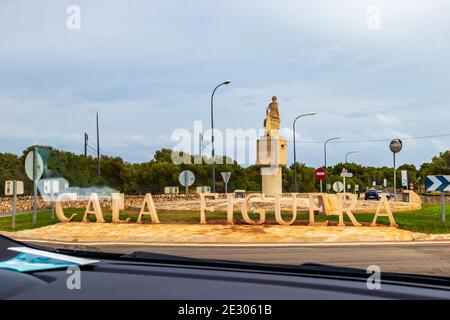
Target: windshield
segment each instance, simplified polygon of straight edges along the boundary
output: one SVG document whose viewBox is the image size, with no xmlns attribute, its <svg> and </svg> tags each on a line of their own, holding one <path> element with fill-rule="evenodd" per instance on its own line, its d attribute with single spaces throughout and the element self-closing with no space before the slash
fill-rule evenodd
<svg viewBox="0 0 450 320">
<path fill-rule="evenodd" d="M 436 0 L 386 1 L 222 1 L 61 1 L 2 1 L 0 5 L 0 135 L 0 234 L 23 243 L 50 248 L 128 254 L 139 251 L 203 259 L 294 265 L 314 264 L 419 275 L 450 276 L 450 229 L 448 211 L 450 184 L 450 92 L 448 84 L 450 80 L 450 3 Z"/>
</svg>

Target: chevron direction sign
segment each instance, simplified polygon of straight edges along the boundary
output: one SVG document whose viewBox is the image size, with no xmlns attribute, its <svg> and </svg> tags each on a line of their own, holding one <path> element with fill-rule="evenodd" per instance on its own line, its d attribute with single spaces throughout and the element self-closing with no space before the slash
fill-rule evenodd
<svg viewBox="0 0 450 320">
<path fill-rule="evenodd" d="M 450 192 L 450 176 L 438 175 L 435 176 L 428 176 L 427 175 L 425 185 L 426 183 L 426 188 L 427 192 L 435 191 L 446 192 Z"/>
</svg>

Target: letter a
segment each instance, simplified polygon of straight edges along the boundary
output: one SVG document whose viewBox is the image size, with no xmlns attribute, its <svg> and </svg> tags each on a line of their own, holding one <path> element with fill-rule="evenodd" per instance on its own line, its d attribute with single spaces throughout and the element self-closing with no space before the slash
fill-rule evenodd
<svg viewBox="0 0 450 320">
<path fill-rule="evenodd" d="M 89 222 L 89 221 L 88 217 L 91 215 L 95 215 L 96 219 L 96 222 L 100 223 L 104 223 L 105 222 L 102 211 L 97 193 L 91 193 L 89 201 L 85 211 L 85 213 L 82 221 L 85 222 Z"/>
<path fill-rule="evenodd" d="M 386 195 L 382 195 L 381 199 L 380 201 L 371 226 L 376 226 L 377 224 L 376 223 L 379 216 L 387 216 L 389 219 L 390 223 L 390 227 L 398 227 L 398 226 L 395 221 L 391 207 L 388 200 L 387 199 Z M 382 210 L 383 206 L 385 212 L 383 215 Z"/>
<path fill-rule="evenodd" d="M 152 223 L 160 223 L 156 210 L 156 208 L 151 194 L 147 193 L 145 197 L 136 223 L 141 224 L 143 219 L 144 214 L 145 215 L 150 215 Z"/>
</svg>

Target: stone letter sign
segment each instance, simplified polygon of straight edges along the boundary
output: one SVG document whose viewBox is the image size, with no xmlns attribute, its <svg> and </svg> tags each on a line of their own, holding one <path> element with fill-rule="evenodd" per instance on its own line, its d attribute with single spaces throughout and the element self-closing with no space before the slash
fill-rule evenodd
<svg viewBox="0 0 450 320">
<path fill-rule="evenodd" d="M 353 226 L 361 226 L 353 214 L 357 201 L 356 197 L 352 194 L 340 195 L 314 194 L 308 194 L 307 202 L 309 207 L 309 226 L 316 225 L 315 220 L 315 215 L 318 211 L 328 215 L 338 215 L 338 226 L 345 227 L 344 215 L 347 215 Z M 291 197 L 283 198 L 281 194 L 276 195 L 273 202 L 276 222 L 280 225 L 287 226 L 294 224 L 297 218 L 297 214 L 298 198 L 296 193 L 292 193 Z M 242 203 L 241 214 L 244 222 L 250 225 L 263 225 L 266 221 L 266 210 L 261 208 L 255 208 L 254 213 L 259 213 L 259 219 L 255 222 L 249 215 L 250 200 L 267 201 L 266 195 L 259 193 L 253 193 L 247 195 Z M 105 220 L 97 193 L 91 193 L 82 222 L 90 223 L 90 216 L 95 216 L 95 222 L 104 224 Z M 151 194 L 149 192 L 145 197 L 136 223 L 142 224 L 145 216 L 149 216 L 151 223 L 156 224 L 160 223 L 157 212 L 156 207 Z M 73 201 L 77 199 L 76 193 L 66 193 L 59 196 L 56 202 L 56 213 L 59 220 L 63 223 L 72 222 L 76 215 L 76 213 L 67 218 L 64 213 L 63 206 L 63 201 Z M 379 203 L 371 226 L 377 226 L 376 222 L 379 216 L 388 216 L 391 227 L 397 227 L 389 201 L 388 202 L 385 195 Z M 124 210 L 124 195 L 116 193 L 112 195 L 112 223 L 128 223 L 130 219 L 120 220 L 120 210 Z M 218 193 L 200 193 L 200 224 L 207 224 L 206 211 L 214 212 L 214 206 L 207 206 L 207 198 L 214 200 L 218 199 Z M 227 220 L 227 224 L 234 224 L 233 209 L 234 203 L 232 194 L 227 194 L 226 202 Z M 282 216 L 282 203 L 288 203 L 292 209 L 292 217 L 289 221 L 285 221 Z M 325 221 L 326 226 L 329 221 Z"/>
</svg>

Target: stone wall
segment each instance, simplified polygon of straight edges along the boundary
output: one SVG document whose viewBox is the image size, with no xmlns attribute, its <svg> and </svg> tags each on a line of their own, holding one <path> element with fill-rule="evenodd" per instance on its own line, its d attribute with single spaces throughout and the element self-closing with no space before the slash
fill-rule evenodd
<svg viewBox="0 0 450 320">
<path fill-rule="evenodd" d="M 157 210 L 183 211 L 188 210 L 196 211 L 200 210 L 199 194 L 190 194 L 188 201 L 185 201 L 185 195 L 152 195 Z M 420 197 L 411 195 L 411 202 L 390 202 L 394 212 L 413 211 L 421 209 Z M 269 211 L 274 211 L 274 200 L 269 198 L 263 201 L 256 199 L 252 199 L 249 204 L 249 210 L 262 209 Z M 354 212 L 357 213 L 371 213 L 375 212 L 378 205 L 378 201 L 370 201 L 358 200 L 358 204 Z M 17 211 L 31 211 L 33 207 L 33 197 L 29 196 L 20 196 L 17 202 Z M 140 208 L 143 202 L 144 196 L 135 196 L 125 195 L 125 208 Z M 227 203 L 225 199 L 225 195 L 221 194 L 218 200 L 212 201 L 207 201 L 208 206 L 214 206 L 216 211 L 226 211 Z M 12 197 L 0 198 L 0 213 L 8 213 L 12 211 Z M 308 194 L 297 194 L 298 210 L 304 211 L 308 210 L 309 205 Z M 72 201 L 64 202 L 64 208 L 73 208 L 84 209 L 87 205 L 87 200 Z M 290 211 L 292 207 L 290 202 L 291 194 L 283 194 L 282 210 L 286 211 Z M 51 208 L 51 203 L 39 199 L 38 204 L 38 209 L 47 209 Z M 101 206 L 106 208 L 111 206 L 111 198 L 100 200 Z M 235 199 L 234 210 L 241 210 L 243 199 Z M 437 201 L 439 204 L 439 197 L 429 197 L 432 199 L 425 199 L 425 203 L 432 203 L 426 201 Z M 320 207 L 323 204 L 316 200 L 316 205 Z M 450 196 L 446 201 L 450 202 Z"/>
<path fill-rule="evenodd" d="M 440 204 L 440 200 L 441 200 L 440 196 L 436 195 L 437 196 L 420 196 L 423 204 Z M 446 204 L 449 205 L 450 205 L 450 196 L 447 196 L 446 199 Z"/>
<path fill-rule="evenodd" d="M 25 211 L 31 211 L 33 208 L 33 196 L 19 196 L 16 205 L 16 209 L 18 212 Z M 172 196 L 168 195 L 152 195 L 155 202 L 155 204 L 176 203 L 185 199 L 185 195 L 176 195 Z M 145 196 L 127 196 L 125 198 L 125 207 L 140 207 Z M 12 197 L 2 197 L 0 200 L 0 213 L 10 213 L 12 210 Z M 87 205 L 87 200 L 80 200 L 76 201 L 72 201 L 64 202 L 64 208 L 85 208 Z M 39 197 L 38 202 L 38 209 L 51 209 L 51 203 L 43 200 Z M 110 196 L 106 199 L 102 199 L 100 200 L 102 207 L 110 207 L 111 203 Z M 198 194 L 189 195 L 189 200 L 194 201 L 199 199 Z"/>
</svg>

